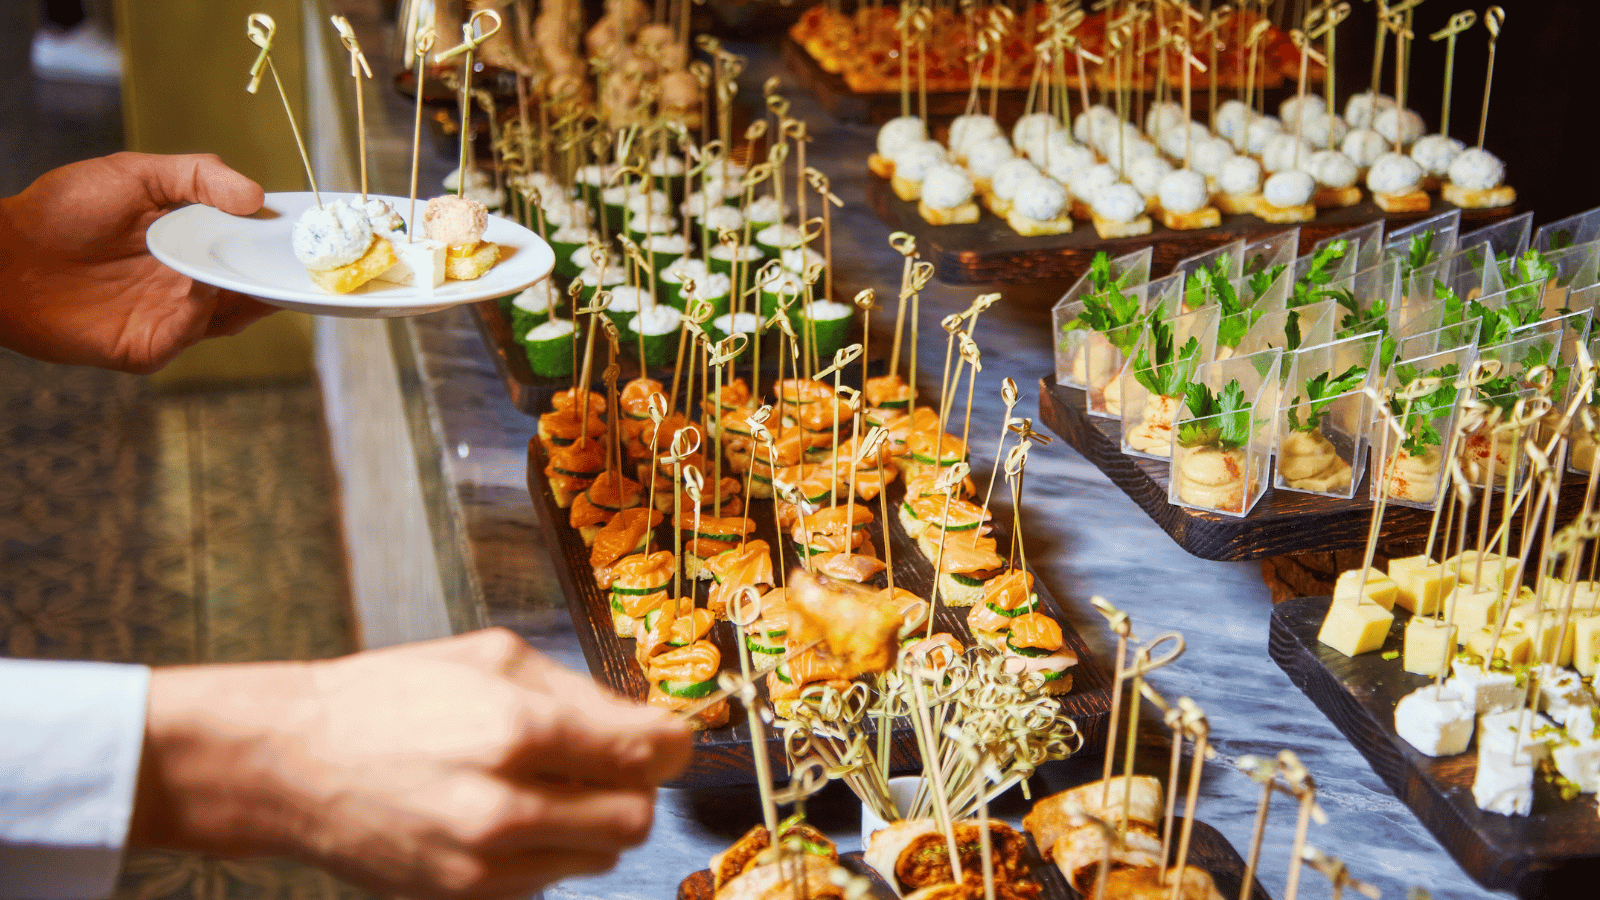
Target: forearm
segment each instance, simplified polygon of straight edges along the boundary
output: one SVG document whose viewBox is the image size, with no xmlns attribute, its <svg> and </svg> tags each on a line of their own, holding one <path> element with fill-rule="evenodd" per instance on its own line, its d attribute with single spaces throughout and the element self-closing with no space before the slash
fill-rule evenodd
<svg viewBox="0 0 1600 900">
<path fill-rule="evenodd" d="M 310 832 L 304 805 L 296 800 L 293 770 L 298 755 L 288 739 L 304 730 L 312 714 L 309 666 L 301 662 L 242 665 L 180 667 L 154 670 L 151 677 L 143 754 L 128 844 L 200 851 L 226 856 L 293 852 L 295 838 Z"/>
</svg>

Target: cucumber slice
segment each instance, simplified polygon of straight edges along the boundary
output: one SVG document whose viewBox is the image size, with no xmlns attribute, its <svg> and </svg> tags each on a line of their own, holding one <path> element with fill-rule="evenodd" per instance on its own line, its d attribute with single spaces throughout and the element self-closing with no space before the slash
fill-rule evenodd
<svg viewBox="0 0 1600 900">
<path fill-rule="evenodd" d="M 637 588 L 619 587 L 614 584 L 611 590 L 612 595 L 625 596 L 641 596 L 659 592 L 666 591 L 671 582 L 670 580 L 659 585 Z"/>
<path fill-rule="evenodd" d="M 699 682 L 686 682 L 662 681 L 658 685 L 662 691 L 670 696 L 682 699 L 698 699 L 706 697 L 716 690 L 716 679 Z"/>
<path fill-rule="evenodd" d="M 1018 647 L 1013 644 L 1008 633 L 1006 641 L 1006 646 L 1010 651 L 1022 656 L 1032 658 L 1038 658 L 1050 655 L 1053 651 L 1045 650 L 1040 648 L 1024 647 Z"/>
<path fill-rule="evenodd" d="M 987 579 L 976 578 L 960 573 L 948 573 L 953 580 L 958 584 L 968 587 L 980 587 L 984 585 Z"/>
<path fill-rule="evenodd" d="M 646 631 L 653 631 L 656 627 L 662 614 L 662 609 L 653 609 L 647 612 L 644 618 L 644 622 Z"/>
<path fill-rule="evenodd" d="M 747 645 L 751 652 L 772 656 L 784 655 L 785 649 L 782 641 L 784 633 L 770 632 L 766 635 L 778 643 L 766 643 L 759 634 L 747 635 Z"/>
<path fill-rule="evenodd" d="M 1014 610 L 1007 610 L 987 601 L 984 602 L 988 609 L 996 614 L 1009 618 L 1013 618 L 1037 611 L 1039 604 L 1036 593 L 1029 596 L 1029 601 L 1022 606 Z"/>
</svg>

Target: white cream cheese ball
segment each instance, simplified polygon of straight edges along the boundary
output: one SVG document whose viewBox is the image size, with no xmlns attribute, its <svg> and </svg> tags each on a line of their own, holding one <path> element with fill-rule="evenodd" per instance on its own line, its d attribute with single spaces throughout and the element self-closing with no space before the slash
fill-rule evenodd
<svg viewBox="0 0 1600 900">
<path fill-rule="evenodd" d="M 1147 112 L 1144 124 L 1146 134 L 1153 137 L 1163 134 L 1169 129 L 1182 124 L 1184 120 L 1182 105 L 1176 102 L 1167 101 L 1153 104 Z"/>
<path fill-rule="evenodd" d="M 1111 153 L 1108 157 L 1108 163 L 1119 172 L 1126 172 L 1128 168 L 1145 158 L 1161 156 L 1158 147 L 1142 139 L 1134 141 L 1127 141 L 1119 148 L 1113 147 Z"/>
<path fill-rule="evenodd" d="M 1045 139 L 1055 132 L 1064 130 L 1060 123 L 1052 114 L 1039 112 L 1026 115 L 1018 119 L 1012 130 L 1012 142 L 1019 147 L 1031 141 Z"/>
<path fill-rule="evenodd" d="M 1419 164 L 1427 175 L 1442 177 L 1447 173 L 1451 164 L 1466 146 L 1460 141 L 1442 134 L 1429 134 L 1420 139 L 1411 147 L 1410 157 Z"/>
<path fill-rule="evenodd" d="M 1321 186 L 1330 189 L 1341 190 L 1355 185 L 1359 177 L 1359 167 L 1343 152 L 1335 150 L 1323 150 L 1312 154 L 1304 168 Z"/>
<path fill-rule="evenodd" d="M 1222 166 L 1235 155 L 1231 145 L 1224 139 L 1214 137 L 1196 144 L 1191 151 L 1190 167 L 1206 176 L 1215 178 Z"/>
<path fill-rule="evenodd" d="M 1129 181 L 1146 198 L 1158 195 L 1163 179 L 1174 170 L 1173 166 L 1160 156 L 1151 156 L 1139 160 L 1130 166 L 1127 173 Z"/>
<path fill-rule="evenodd" d="M 1092 151 L 1081 145 L 1068 143 L 1061 146 L 1052 146 L 1048 158 L 1047 172 L 1053 178 L 1064 183 L 1070 183 L 1081 172 L 1096 165 L 1095 157 Z"/>
<path fill-rule="evenodd" d="M 1300 128 L 1300 136 L 1314 147 L 1323 149 L 1339 147 L 1350 131 L 1342 118 L 1336 115 L 1319 114 L 1313 115 L 1308 114 Z M 1293 132 L 1294 128 L 1290 125 L 1287 130 Z"/>
<path fill-rule="evenodd" d="M 1110 131 L 1118 127 L 1120 120 L 1114 111 L 1101 103 L 1092 106 L 1084 113 L 1074 120 L 1072 127 L 1074 137 L 1081 143 L 1094 144 L 1102 132 Z"/>
<path fill-rule="evenodd" d="M 1211 125 L 1218 136 L 1233 142 L 1247 131 L 1254 112 L 1240 100 L 1233 99 L 1224 102 L 1218 109 Z"/>
<path fill-rule="evenodd" d="M 973 175 L 989 179 L 1001 164 L 1016 157 L 1009 142 L 1002 135 L 996 135 L 986 140 L 969 146 L 967 153 L 967 164 Z"/>
<path fill-rule="evenodd" d="M 362 211 L 367 217 L 370 226 L 375 233 L 384 234 L 405 231 L 405 224 L 403 218 L 392 208 L 388 202 L 377 198 L 370 198 L 362 205 Z"/>
<path fill-rule="evenodd" d="M 291 235 L 292 248 L 297 258 L 308 270 L 324 271 L 353 263 L 364 254 L 372 242 L 373 230 L 364 211 L 343 200 L 335 200 L 305 211 L 296 222 Z"/>
<path fill-rule="evenodd" d="M 1225 192 L 1231 194 L 1253 194 L 1260 190 L 1262 171 L 1260 165 L 1255 159 L 1244 156 L 1236 156 L 1223 164 L 1217 176 L 1219 187 Z"/>
<path fill-rule="evenodd" d="M 952 209 L 970 201 L 974 190 L 973 182 L 964 170 L 954 165 L 944 164 L 930 168 L 923 178 L 921 200 L 930 207 L 936 209 Z"/>
<path fill-rule="evenodd" d="M 1292 96 L 1281 102 L 1279 109 L 1279 117 L 1285 125 L 1286 129 L 1293 130 L 1295 122 L 1303 113 L 1309 118 L 1324 115 L 1327 110 L 1324 98 L 1320 95 L 1308 92 L 1304 97 Z"/>
<path fill-rule="evenodd" d="M 1132 222 L 1144 212 L 1146 201 L 1133 186 L 1127 183 L 1117 182 L 1100 187 L 1092 196 L 1090 202 L 1095 213 L 1102 218 L 1114 222 Z"/>
<path fill-rule="evenodd" d="M 1282 123 L 1274 117 L 1263 116 L 1253 119 L 1247 131 L 1245 147 L 1251 155 L 1260 156 L 1264 151 L 1268 141 L 1273 137 L 1283 132 Z"/>
<path fill-rule="evenodd" d="M 1367 187 L 1375 193 L 1402 194 L 1416 190 L 1423 176 L 1423 172 L 1420 166 L 1407 155 L 1395 153 L 1386 153 L 1378 158 L 1369 169 L 1367 179 Z"/>
<path fill-rule="evenodd" d="M 1260 155 L 1263 168 L 1270 173 L 1291 170 L 1303 165 L 1315 151 L 1310 143 L 1296 137 L 1290 133 L 1280 133 L 1269 140 Z"/>
<path fill-rule="evenodd" d="M 998 198 L 1008 201 L 1013 199 L 1020 184 L 1029 177 L 1039 174 L 1039 170 L 1029 161 L 1019 157 L 1004 162 L 996 169 L 991 179 L 991 189 Z"/>
<path fill-rule="evenodd" d="M 1361 167 L 1369 167 L 1380 157 L 1389 152 L 1391 145 L 1377 132 L 1367 127 L 1349 132 L 1341 146 L 1342 151 Z"/>
<path fill-rule="evenodd" d="M 1380 111 L 1375 117 L 1371 127 L 1392 144 L 1397 140 L 1403 145 L 1410 145 L 1423 136 L 1426 127 L 1421 115 L 1410 109 L 1403 110 L 1393 107 Z"/>
<path fill-rule="evenodd" d="M 1055 180 L 1036 174 L 1022 183 L 1017 192 L 1013 207 L 1016 212 L 1028 218 L 1041 221 L 1048 221 L 1060 218 L 1065 214 L 1069 196 L 1065 187 Z"/>
<path fill-rule="evenodd" d="M 1169 212 L 1177 214 L 1186 214 L 1196 212 L 1208 203 L 1209 195 L 1205 177 L 1196 171 L 1185 169 L 1168 173 L 1161 180 L 1159 187 L 1159 199 L 1162 207 Z"/>
<path fill-rule="evenodd" d="M 1210 130 L 1195 121 L 1186 124 L 1182 123 L 1163 132 L 1160 137 L 1160 148 L 1172 158 L 1181 160 L 1192 147 L 1211 138 Z"/>
<path fill-rule="evenodd" d="M 921 181 L 930 169 L 947 162 L 947 156 L 942 146 L 935 141 L 926 140 L 905 146 L 894 158 L 896 177 L 915 182 Z"/>
<path fill-rule="evenodd" d="M 1044 167 L 1057 148 L 1076 145 L 1069 134 L 1063 129 L 1043 134 L 1036 133 L 1026 146 L 1019 146 L 1020 151 L 1038 166 Z"/>
<path fill-rule="evenodd" d="M 1263 193 L 1268 203 L 1278 207 L 1296 207 L 1303 206 L 1309 202 L 1315 190 L 1315 182 L 1312 176 L 1301 170 L 1280 171 L 1268 178 L 1263 189 Z"/>
<path fill-rule="evenodd" d="M 1091 200 L 1101 187 L 1117 183 L 1119 179 L 1117 171 L 1112 167 L 1106 164 L 1098 164 L 1082 171 L 1075 180 L 1069 182 L 1068 186 L 1073 196 Z"/>
<path fill-rule="evenodd" d="M 1351 96 L 1347 102 L 1344 117 L 1350 129 L 1361 129 L 1370 127 L 1377 115 L 1385 110 L 1394 108 L 1396 104 L 1393 98 L 1387 95 L 1362 92 Z"/>
<path fill-rule="evenodd" d="M 950 125 L 948 141 L 951 152 L 959 156 L 965 156 L 968 147 L 975 143 L 1001 134 L 999 127 L 994 119 L 986 114 L 969 114 L 956 117 Z"/>
<path fill-rule="evenodd" d="M 927 136 L 926 124 L 919 116 L 901 116 L 888 120 L 879 130 L 876 143 L 878 155 L 892 159 L 903 147 L 926 140 Z"/>
<path fill-rule="evenodd" d="M 1462 151 L 1451 164 L 1448 169 L 1449 180 L 1459 187 L 1469 190 L 1489 190 L 1499 186 L 1504 182 L 1505 170 L 1503 162 L 1490 152 L 1482 149 L 1473 148 Z"/>
</svg>

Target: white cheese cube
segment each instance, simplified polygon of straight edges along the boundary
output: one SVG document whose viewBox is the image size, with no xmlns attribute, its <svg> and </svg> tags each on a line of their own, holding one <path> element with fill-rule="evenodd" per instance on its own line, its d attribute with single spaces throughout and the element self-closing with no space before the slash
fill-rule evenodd
<svg viewBox="0 0 1600 900">
<path fill-rule="evenodd" d="M 445 278 L 446 248 L 442 242 L 426 239 L 411 241 L 396 239 L 391 242 L 397 259 L 395 264 L 378 276 L 379 280 L 395 284 L 416 286 L 425 290 L 431 290 L 442 285 Z"/>
<path fill-rule="evenodd" d="M 1476 718 L 1474 709 L 1465 702 L 1458 693 L 1446 685 L 1437 687 L 1429 684 L 1400 699 L 1395 711 L 1395 728 L 1397 733 L 1421 753 L 1433 757 L 1456 755 L 1465 751 L 1472 737 Z"/>
<path fill-rule="evenodd" d="M 1577 674 L 1569 669 L 1546 665 L 1538 668 L 1538 706 L 1557 722 L 1566 725 L 1582 714 L 1587 713 L 1594 707 L 1595 697 Z M 1585 715 L 1581 721 L 1589 721 Z"/>
<path fill-rule="evenodd" d="M 1334 601 L 1349 601 L 1355 599 L 1359 590 L 1366 599 L 1381 606 L 1387 610 L 1392 610 L 1398 593 L 1398 587 L 1394 581 L 1376 568 L 1367 568 L 1363 585 L 1363 570 L 1351 570 L 1341 573 L 1337 580 L 1333 595 Z"/>
<path fill-rule="evenodd" d="M 1482 810 L 1503 815 L 1528 815 L 1532 808 L 1534 767 L 1530 765 L 1515 763 L 1509 755 L 1485 752 L 1480 741 L 1477 770 L 1473 786 L 1473 798 Z"/>
<path fill-rule="evenodd" d="M 1438 608 L 1443 597 L 1456 586 L 1455 570 L 1435 563 L 1425 555 L 1391 560 L 1389 564 L 1389 576 L 1397 585 L 1396 603 L 1418 615 L 1432 615 Z"/>
<path fill-rule="evenodd" d="M 1406 625 L 1404 641 L 1403 664 L 1405 671 L 1424 675 L 1433 676 L 1447 669 L 1448 663 L 1455 650 L 1455 629 L 1438 620 L 1424 616 L 1413 616 Z"/>
<path fill-rule="evenodd" d="M 1452 663 L 1453 676 L 1447 682 L 1478 715 L 1514 709 L 1521 705 L 1523 692 L 1515 677 L 1507 673 L 1485 671 L 1481 665 L 1455 659 Z"/>
<path fill-rule="evenodd" d="M 1592 793 L 1600 791 L 1600 741 L 1574 741 L 1568 740 L 1555 743 L 1550 755 L 1560 775 L 1570 781 L 1581 793 Z"/>
<path fill-rule="evenodd" d="M 1480 753 L 1487 752 L 1512 756 L 1517 764 L 1534 765 L 1548 756 L 1550 742 L 1558 736 L 1559 731 L 1553 722 L 1543 715 L 1523 708 L 1483 715 L 1480 719 L 1477 730 Z"/>
<path fill-rule="evenodd" d="M 1594 677 L 1600 669 L 1600 615 L 1586 615 L 1573 618 L 1574 642 L 1574 650 L 1572 658 L 1572 666 L 1583 676 Z"/>
</svg>

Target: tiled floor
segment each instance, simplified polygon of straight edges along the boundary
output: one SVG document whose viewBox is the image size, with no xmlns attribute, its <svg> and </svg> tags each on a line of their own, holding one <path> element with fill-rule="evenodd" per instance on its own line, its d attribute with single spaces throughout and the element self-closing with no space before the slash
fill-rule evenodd
<svg viewBox="0 0 1600 900">
<path fill-rule="evenodd" d="M 353 649 L 346 575 L 319 391 L 309 381 L 178 394 L 156 391 L 145 378 L 36 362 L 0 349 L 0 655 L 170 664 L 332 656 Z M 0 196 L 15 193 L 52 166 L 121 149 L 118 89 L 36 83 L 27 71 L 30 3 L 0 4 L 0 110 Z M 343 900 L 359 894 L 317 870 L 277 861 L 220 862 L 181 854 L 137 852 L 128 856 L 118 897 L 141 900 Z"/>
</svg>

